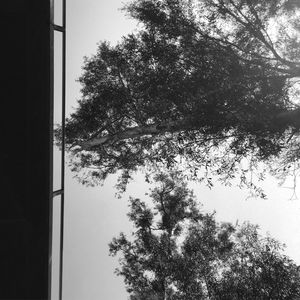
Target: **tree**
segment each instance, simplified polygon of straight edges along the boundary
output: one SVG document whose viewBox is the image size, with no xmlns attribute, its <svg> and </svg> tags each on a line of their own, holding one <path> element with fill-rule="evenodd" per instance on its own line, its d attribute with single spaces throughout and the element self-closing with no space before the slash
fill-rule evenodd
<svg viewBox="0 0 300 300">
<path fill-rule="evenodd" d="M 217 299 L 282 299 L 298 299 L 300 294 L 299 275 L 299 267 L 289 258 L 282 254 L 283 247 L 280 243 L 269 236 L 263 237 L 258 234 L 258 227 L 248 223 L 243 225 L 235 235 L 236 243 L 230 258 L 227 263 L 227 269 L 223 273 L 223 279 L 218 283 L 217 292 Z"/>
<path fill-rule="evenodd" d="M 300 109 L 297 103 L 299 92 L 298 79 L 300 75 L 300 33 L 299 2 L 288 0 L 201 0 L 144 0 L 131 2 L 125 10 L 140 23 L 138 33 L 126 36 L 117 46 L 110 46 L 106 41 L 100 44 L 97 54 L 85 60 L 81 78 L 82 96 L 77 109 L 66 121 L 66 142 L 72 158 L 72 166 L 84 184 L 102 181 L 109 174 L 123 169 L 122 181 L 126 182 L 132 172 L 141 167 L 160 165 L 169 167 L 177 164 L 179 160 L 186 163 L 191 173 L 191 177 L 202 171 L 202 177 L 208 179 L 213 175 L 221 176 L 223 181 L 240 174 L 241 182 L 246 183 L 244 170 L 238 166 L 244 158 L 251 158 L 247 171 L 255 166 L 258 161 L 269 161 L 278 157 L 283 161 L 277 163 L 275 173 L 284 174 L 297 167 L 299 156 Z"/>
<path fill-rule="evenodd" d="M 124 277 L 126 286 L 132 300 L 184 300 L 213 299 L 217 300 L 252 299 L 300 299 L 300 272 L 296 264 L 282 253 L 282 245 L 270 237 L 263 237 L 259 235 L 257 226 L 246 223 L 234 226 L 229 223 L 217 223 L 213 214 L 202 213 L 196 203 L 193 194 L 182 180 L 161 174 L 155 177 L 159 187 L 154 188 L 151 193 L 152 207 L 147 206 L 142 200 L 131 198 L 129 217 L 134 224 L 135 230 L 132 234 L 132 238 L 128 238 L 122 233 L 110 243 L 110 254 L 114 256 L 120 254 L 120 268 L 116 270 L 117 274 Z"/>
</svg>

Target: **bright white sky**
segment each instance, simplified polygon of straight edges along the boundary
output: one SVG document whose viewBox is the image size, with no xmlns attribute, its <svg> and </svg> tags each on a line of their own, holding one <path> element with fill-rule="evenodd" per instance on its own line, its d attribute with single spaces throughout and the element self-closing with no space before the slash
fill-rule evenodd
<svg viewBox="0 0 300 300">
<path fill-rule="evenodd" d="M 128 195 L 143 197 L 147 189 L 142 178 L 138 178 L 130 187 L 128 192 L 121 200 L 114 197 L 115 190 L 113 188 L 115 177 L 109 178 L 103 187 L 86 188 L 75 181 L 67 167 L 66 175 L 65 233 L 64 250 L 64 271 L 63 300 L 98 300 L 103 299 L 116 300 L 127 299 L 127 295 L 122 278 L 118 278 L 114 273 L 114 269 L 117 265 L 117 259 L 108 256 L 108 244 L 114 236 L 118 235 L 120 231 L 129 232 L 131 228 L 126 216 Z M 278 188 L 275 181 L 269 180 L 266 184 L 266 190 L 269 200 L 253 199 L 246 200 L 247 192 L 238 189 L 220 186 L 210 189 L 197 185 L 193 186 L 198 199 L 204 204 L 203 209 L 209 211 L 216 210 L 218 220 L 235 222 L 238 218 L 240 222 L 247 220 L 260 225 L 263 231 L 269 231 L 271 235 L 287 244 L 287 254 L 300 264 L 300 200 L 290 201 L 291 189 Z M 75 81 L 80 75 L 84 56 L 88 56 L 96 52 L 98 41 L 107 40 L 114 43 L 127 33 L 132 31 L 135 25 L 133 21 L 128 19 L 119 9 L 127 1 L 113 0 L 108 1 L 98 0 L 68 0 L 67 5 L 67 114 L 76 106 L 76 100 L 80 98 L 80 85 Z"/>
</svg>

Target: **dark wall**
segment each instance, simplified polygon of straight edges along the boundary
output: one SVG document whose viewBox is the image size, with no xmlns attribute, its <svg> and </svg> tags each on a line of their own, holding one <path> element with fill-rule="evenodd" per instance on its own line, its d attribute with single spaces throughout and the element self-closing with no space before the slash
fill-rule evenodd
<svg viewBox="0 0 300 300">
<path fill-rule="evenodd" d="M 48 286 L 49 228 L 50 162 L 50 137 L 51 133 L 50 110 L 50 0 L 10 0 L 1 2 L 0 18 L 1 26 L 1 69 L 2 73 L 1 92 L 1 155 L 0 234 L 1 238 L 0 253 L 0 299 L 47 299 Z"/>
</svg>

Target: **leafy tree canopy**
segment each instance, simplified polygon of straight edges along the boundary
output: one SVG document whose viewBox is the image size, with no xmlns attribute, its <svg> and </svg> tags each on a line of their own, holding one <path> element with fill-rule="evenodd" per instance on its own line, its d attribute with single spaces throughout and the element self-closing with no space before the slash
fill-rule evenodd
<svg viewBox="0 0 300 300">
<path fill-rule="evenodd" d="M 140 23 L 137 32 L 127 36 L 115 47 L 106 42 L 101 43 L 96 54 L 85 61 L 81 78 L 82 94 L 77 110 L 68 118 L 66 126 L 66 142 L 72 158 L 72 167 L 84 183 L 92 184 L 103 180 L 109 174 L 123 169 L 123 183 L 130 177 L 130 173 L 141 167 L 165 166 L 170 167 L 180 163 L 190 170 L 191 177 L 197 177 L 200 172 L 207 181 L 213 175 L 219 175 L 223 181 L 229 179 L 239 173 L 242 182 L 246 183 L 245 171 L 255 167 L 258 161 L 268 161 L 279 157 L 274 173 L 284 175 L 298 165 L 299 151 L 300 110 L 298 105 L 300 66 L 300 6 L 298 1 L 286 0 L 141 0 L 131 2 L 124 10 Z M 246 168 L 240 165 L 244 158 L 251 158 Z"/>
<path fill-rule="evenodd" d="M 151 191 L 152 206 L 148 206 L 139 199 L 131 198 L 129 217 L 135 228 L 131 238 L 128 238 L 122 233 L 110 243 L 110 254 L 114 256 L 119 254 L 120 262 L 120 268 L 116 270 L 117 274 L 124 277 L 126 286 L 132 300 L 197 300 L 201 299 L 228 300 L 273 299 L 300 299 L 300 276 L 299 267 L 290 259 L 282 253 L 282 245 L 271 237 L 264 237 L 259 234 L 258 227 L 247 223 L 234 226 L 229 223 L 220 223 L 216 222 L 214 215 L 201 212 L 192 193 L 183 181 L 161 174 L 155 177 L 158 186 Z"/>
</svg>

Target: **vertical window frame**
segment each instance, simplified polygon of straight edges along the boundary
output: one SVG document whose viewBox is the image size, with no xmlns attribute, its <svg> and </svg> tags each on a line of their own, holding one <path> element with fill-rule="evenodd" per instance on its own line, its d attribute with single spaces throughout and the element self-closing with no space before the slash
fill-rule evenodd
<svg viewBox="0 0 300 300">
<path fill-rule="evenodd" d="M 48 285 L 48 299 L 51 300 L 52 258 L 53 234 L 53 203 L 54 197 L 60 195 L 60 232 L 59 255 L 59 300 L 62 300 L 63 280 L 63 252 L 64 230 L 64 211 L 65 167 L 65 118 L 66 96 L 66 0 L 62 0 L 62 24 L 61 26 L 54 23 L 54 0 L 50 0 L 49 4 L 50 6 L 50 118 L 51 122 L 50 126 L 51 130 L 50 139 L 50 169 L 51 171 L 49 175 L 51 191 L 49 196 L 50 200 L 49 219 L 50 217 L 49 234 L 49 262 Z M 62 72 L 61 76 L 62 80 L 61 109 L 61 127 L 62 131 L 61 142 L 61 177 L 60 175 L 61 180 L 60 189 L 56 190 L 53 190 L 53 167 L 54 163 L 53 154 L 53 144 L 54 134 L 53 130 L 54 122 L 54 72 L 55 68 L 54 61 L 54 31 L 60 32 L 62 35 L 62 64 L 61 68 Z"/>
</svg>

